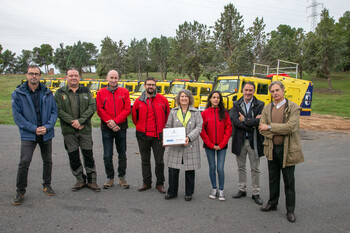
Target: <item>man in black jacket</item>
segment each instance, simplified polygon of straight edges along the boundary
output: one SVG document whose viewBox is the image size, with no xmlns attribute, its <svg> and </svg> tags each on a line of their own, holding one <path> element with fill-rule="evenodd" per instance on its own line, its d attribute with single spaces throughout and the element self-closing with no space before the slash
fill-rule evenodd
<svg viewBox="0 0 350 233">
<path fill-rule="evenodd" d="M 233 108 L 230 111 L 230 118 L 234 127 L 232 145 L 232 153 L 236 154 L 236 159 L 238 168 L 239 184 L 239 191 L 232 198 L 240 198 L 247 195 L 246 188 L 246 161 L 247 155 L 249 156 L 251 171 L 251 176 L 253 191 L 252 198 L 258 205 L 262 205 L 262 201 L 259 195 L 260 189 L 260 173 L 259 169 L 260 161 L 260 157 L 263 156 L 263 144 L 264 137 L 259 133 L 258 128 L 262 111 L 265 103 L 259 100 L 254 97 L 255 89 L 255 84 L 252 82 L 248 82 L 243 85 L 243 97 L 234 102 Z"/>
</svg>

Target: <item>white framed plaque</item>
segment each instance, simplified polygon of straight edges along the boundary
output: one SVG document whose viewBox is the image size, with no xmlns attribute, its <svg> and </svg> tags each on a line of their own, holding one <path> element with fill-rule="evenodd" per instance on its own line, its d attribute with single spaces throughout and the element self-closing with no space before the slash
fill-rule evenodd
<svg viewBox="0 0 350 233">
<path fill-rule="evenodd" d="M 164 146 L 169 145 L 181 145 L 186 143 L 186 132 L 185 127 L 180 127 L 176 128 L 164 128 L 163 131 L 163 144 Z"/>
</svg>

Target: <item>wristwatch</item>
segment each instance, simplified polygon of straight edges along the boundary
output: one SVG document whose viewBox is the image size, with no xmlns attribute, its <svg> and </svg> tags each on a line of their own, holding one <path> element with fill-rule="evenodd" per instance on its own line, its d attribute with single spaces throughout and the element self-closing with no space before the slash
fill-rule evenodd
<svg viewBox="0 0 350 233">
<path fill-rule="evenodd" d="M 268 131 L 270 131 L 271 127 L 271 125 L 268 125 Z"/>
</svg>

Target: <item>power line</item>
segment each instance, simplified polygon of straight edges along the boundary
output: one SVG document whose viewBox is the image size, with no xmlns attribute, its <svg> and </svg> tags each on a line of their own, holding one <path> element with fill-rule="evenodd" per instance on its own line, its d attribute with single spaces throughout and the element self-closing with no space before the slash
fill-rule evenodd
<svg viewBox="0 0 350 233">
<path fill-rule="evenodd" d="M 317 0 L 312 0 L 312 2 L 307 8 L 307 9 L 310 8 L 312 9 L 311 15 L 308 16 L 308 18 L 311 18 L 311 26 L 310 30 L 313 32 L 315 29 L 317 22 L 317 17 L 318 15 L 317 10 L 317 6 L 322 5 L 323 8 L 323 3 L 318 3 Z"/>
</svg>

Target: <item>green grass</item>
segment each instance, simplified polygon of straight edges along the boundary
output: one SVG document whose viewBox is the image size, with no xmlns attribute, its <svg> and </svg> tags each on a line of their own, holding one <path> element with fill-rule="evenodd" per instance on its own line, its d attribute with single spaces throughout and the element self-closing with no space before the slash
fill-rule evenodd
<svg viewBox="0 0 350 233">
<path fill-rule="evenodd" d="M 350 118 L 350 72 L 344 72 L 340 73 L 336 73 L 332 74 L 331 78 L 332 82 L 332 87 L 333 91 L 331 92 L 328 91 L 328 81 L 325 79 L 320 79 L 313 76 L 305 77 L 305 79 L 312 81 L 314 85 L 312 108 L 312 113 L 335 115 Z"/>
<path fill-rule="evenodd" d="M 13 118 L 12 115 L 11 98 L 11 94 L 15 89 L 21 82 L 21 80 L 25 78 L 25 76 L 23 75 L 0 75 L 0 84 L 1 82 L 0 89 L 0 124 L 14 124 Z"/>
<path fill-rule="evenodd" d="M 11 125 L 15 124 L 14 123 L 12 114 L 11 99 L 11 94 L 15 89 L 21 82 L 24 78 L 26 80 L 25 75 L 0 75 L 0 84 L 1 82 L 0 89 L 0 124 Z M 96 113 L 95 113 L 93 117 L 92 118 L 92 123 L 93 127 L 100 127 L 100 119 Z M 98 76 L 94 74 L 84 74 L 84 78 L 93 78 Z M 63 77 L 62 75 L 42 75 L 42 79 L 44 77 L 55 77 L 53 78 Z M 128 119 L 129 127 L 135 127 L 133 123 L 132 122 L 131 116 L 129 116 Z M 60 126 L 59 120 L 56 122 L 56 126 Z"/>
<path fill-rule="evenodd" d="M 312 113 L 335 115 L 350 118 L 350 72 L 335 73 L 331 75 L 332 81 L 333 91 L 332 93 L 328 92 L 328 83 L 326 79 L 319 79 L 312 75 L 306 74 L 304 71 L 303 79 L 313 81 L 314 87 L 312 107 Z M 25 79 L 25 75 L 0 75 L 0 124 L 14 124 L 11 106 L 11 94 L 16 87 L 20 84 L 22 79 Z M 93 127 L 99 127 L 100 123 L 100 119 L 95 112 L 92 121 Z M 168 73 L 168 80 L 172 80 L 176 78 L 187 78 L 182 76 L 171 73 Z M 97 74 L 83 74 L 83 78 L 97 78 Z M 149 73 L 149 75 L 158 79 L 162 79 L 160 73 Z M 64 75 L 57 74 L 55 75 L 42 75 L 42 78 L 47 77 L 64 77 Z M 137 79 L 137 74 L 132 74 L 127 77 L 124 75 L 121 79 L 130 78 Z M 130 115 L 128 119 L 129 127 L 134 127 Z M 207 79 L 201 76 L 200 80 L 205 80 Z M 144 79 L 146 74 L 144 72 L 142 79 Z M 59 126 L 59 121 L 57 121 L 57 126 Z"/>
</svg>

